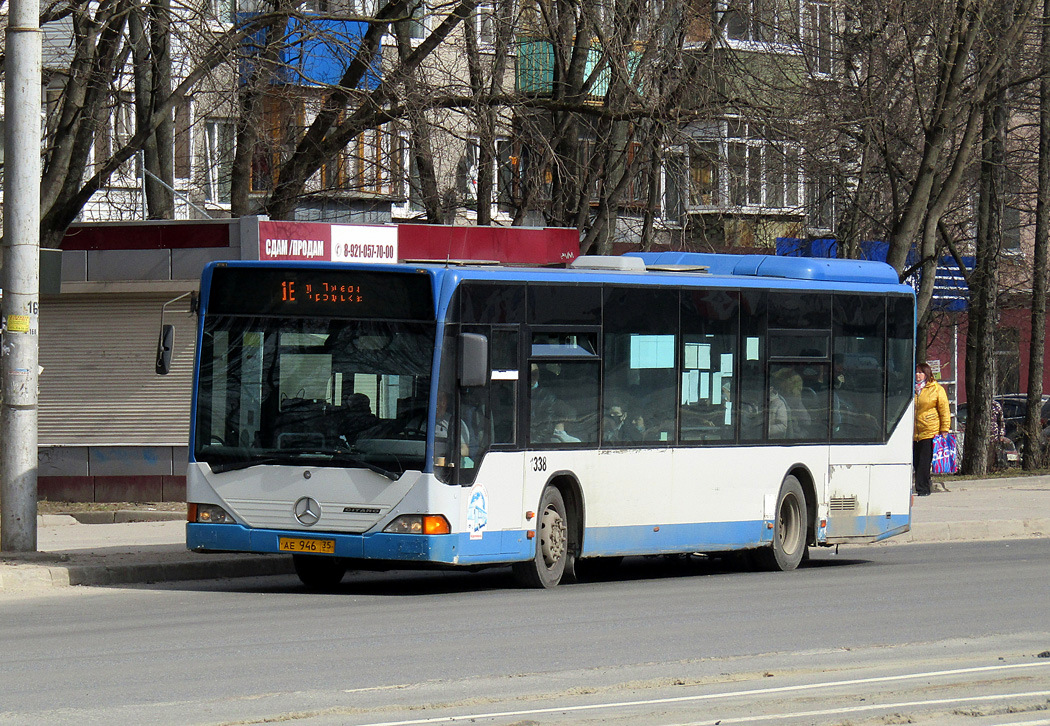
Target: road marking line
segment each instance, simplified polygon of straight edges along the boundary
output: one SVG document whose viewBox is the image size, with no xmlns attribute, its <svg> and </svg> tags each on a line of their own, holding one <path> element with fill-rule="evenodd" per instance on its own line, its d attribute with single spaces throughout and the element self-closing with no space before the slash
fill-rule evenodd
<svg viewBox="0 0 1050 726">
<path fill-rule="evenodd" d="M 877 704 L 812 711 L 762 715 L 749 717 L 725 718 L 715 717 L 719 724 L 733 724 L 759 722 L 782 719 L 837 715 L 887 709 L 911 708 L 925 706 L 958 704 L 1006 698 L 1041 697 L 1050 695 L 1050 691 L 1038 691 L 1034 692 L 1001 694 L 920 701 Z M 712 718 L 707 718 L 702 721 L 693 721 L 665 725 L 668 726 L 710 726 Z M 1023 722 L 1016 726 L 1033 726 L 1038 723 L 1050 723 L 1050 721 L 1042 722 Z"/>
<path fill-rule="evenodd" d="M 498 712 L 478 713 L 453 716 L 370 723 L 362 726 L 417 726 L 426 724 L 452 723 L 474 719 L 516 717 L 554 713 L 563 713 L 605 709 L 704 701 L 736 697 L 786 693 L 837 687 L 909 680 L 954 675 L 960 675 L 1026 668 L 1050 667 L 1050 662 L 1039 662 L 977 667 L 847 680 L 831 682 L 767 688 L 720 693 L 607 703 Z M 1050 691 L 1039 693 L 1050 695 Z"/>
</svg>

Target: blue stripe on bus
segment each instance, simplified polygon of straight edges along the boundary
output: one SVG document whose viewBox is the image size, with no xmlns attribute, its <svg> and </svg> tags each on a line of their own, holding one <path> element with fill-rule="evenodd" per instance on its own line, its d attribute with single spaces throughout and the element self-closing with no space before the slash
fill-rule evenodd
<svg viewBox="0 0 1050 726">
<path fill-rule="evenodd" d="M 467 533 L 431 536 L 381 533 L 349 534 L 247 528 L 241 525 L 188 523 L 186 537 L 188 549 L 197 550 L 279 553 L 280 537 L 335 540 L 335 557 L 423 563 L 429 562 L 456 565 L 479 565 L 528 560 L 535 551 L 535 540 L 527 537 L 524 530 L 486 532 L 482 538 L 472 540 Z M 584 556 L 605 556 L 722 551 L 769 545 L 773 531 L 764 520 L 720 523 L 622 526 L 586 529 L 583 551 Z M 909 530 L 909 515 L 896 515 L 888 519 L 883 516 L 838 518 L 833 532 L 829 526 L 829 537 L 878 541 Z"/>
<path fill-rule="evenodd" d="M 827 539 L 875 537 L 879 540 L 907 531 L 910 527 L 910 515 L 891 515 L 890 519 L 883 515 L 852 517 L 836 516 L 828 520 L 827 533 Z"/>
</svg>

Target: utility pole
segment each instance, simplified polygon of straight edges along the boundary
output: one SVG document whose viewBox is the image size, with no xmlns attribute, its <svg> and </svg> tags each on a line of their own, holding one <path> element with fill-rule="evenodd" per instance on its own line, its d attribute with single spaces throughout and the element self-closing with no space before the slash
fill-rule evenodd
<svg viewBox="0 0 1050 726">
<path fill-rule="evenodd" d="M 6 33 L 4 226 L 2 284 L 4 332 L 0 363 L 3 401 L 0 405 L 0 551 L 25 552 L 37 550 L 37 529 L 39 286 L 41 109 L 41 35 L 39 25 L 39 0 L 10 0 Z"/>
</svg>

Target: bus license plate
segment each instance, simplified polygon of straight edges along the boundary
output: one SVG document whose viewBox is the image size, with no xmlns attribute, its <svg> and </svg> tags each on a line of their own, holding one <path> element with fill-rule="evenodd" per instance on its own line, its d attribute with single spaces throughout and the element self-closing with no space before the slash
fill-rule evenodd
<svg viewBox="0 0 1050 726">
<path fill-rule="evenodd" d="M 335 550 L 335 541 L 328 539 L 300 538 L 279 537 L 279 551 L 300 552 L 323 554 L 334 554 Z"/>
</svg>

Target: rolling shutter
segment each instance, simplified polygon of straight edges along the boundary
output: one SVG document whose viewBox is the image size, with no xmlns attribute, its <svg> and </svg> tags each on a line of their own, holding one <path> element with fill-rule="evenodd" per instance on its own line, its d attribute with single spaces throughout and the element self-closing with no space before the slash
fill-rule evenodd
<svg viewBox="0 0 1050 726">
<path fill-rule="evenodd" d="M 189 313 L 188 297 L 168 307 L 164 322 L 176 325 L 171 371 L 166 377 L 155 374 L 155 357 L 163 304 L 176 297 L 178 293 L 66 295 L 45 298 L 40 304 L 40 380 L 39 445 L 130 445 L 187 446 L 195 337 L 195 316 Z"/>
</svg>

